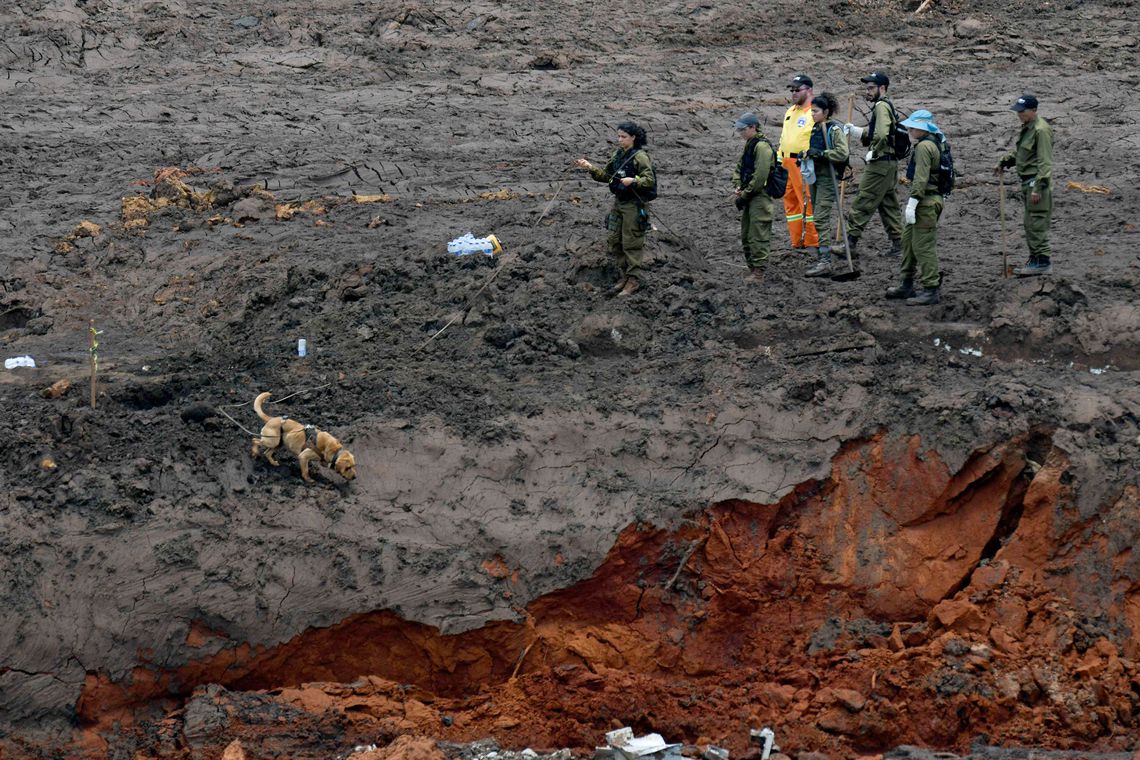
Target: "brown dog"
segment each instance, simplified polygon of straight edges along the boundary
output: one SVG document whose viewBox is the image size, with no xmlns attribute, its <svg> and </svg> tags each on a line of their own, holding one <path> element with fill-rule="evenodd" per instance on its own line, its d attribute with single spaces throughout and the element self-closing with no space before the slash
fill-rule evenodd
<svg viewBox="0 0 1140 760">
<path fill-rule="evenodd" d="M 309 462 L 318 460 L 331 467 L 347 480 L 353 480 L 356 474 L 354 457 L 335 437 L 325 432 L 284 417 L 271 417 L 263 411 L 262 403 L 271 396 L 271 392 L 263 392 L 256 397 L 253 405 L 257 414 L 264 422 L 259 438 L 254 438 L 250 455 L 255 459 L 264 447 L 265 460 L 275 467 L 279 464 L 274 457 L 274 451 L 283 445 L 298 457 L 302 478 L 308 482 L 313 482 L 309 472 Z"/>
</svg>

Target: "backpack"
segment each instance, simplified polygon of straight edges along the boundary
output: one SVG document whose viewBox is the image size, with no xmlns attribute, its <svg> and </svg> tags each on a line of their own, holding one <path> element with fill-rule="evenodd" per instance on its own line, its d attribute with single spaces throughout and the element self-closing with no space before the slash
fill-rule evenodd
<svg viewBox="0 0 1140 760">
<path fill-rule="evenodd" d="M 852 171 L 851 166 L 851 158 L 850 153 L 842 162 L 831 161 L 831 167 L 835 181 L 841 181 L 846 179 Z M 827 121 L 823 132 L 826 146 L 829 149 L 833 147 L 830 140 L 830 130 L 833 124 L 838 125 L 838 121 Z"/>
<path fill-rule="evenodd" d="M 776 151 L 768 140 L 760 138 L 772 151 L 772 167 L 766 181 L 764 190 L 767 195 L 773 198 L 783 198 L 785 194 L 788 180 L 788 171 L 777 158 Z"/>
<path fill-rule="evenodd" d="M 955 171 L 953 158 L 949 142 L 943 137 L 940 146 L 940 161 L 938 169 L 937 185 L 939 194 L 943 196 L 947 196 L 953 192 L 955 181 Z"/>
<path fill-rule="evenodd" d="M 901 160 L 909 157 L 912 147 L 908 130 L 901 126 L 901 121 L 893 105 L 888 102 L 891 112 L 891 118 L 890 131 L 888 140 L 896 159 Z"/>
</svg>

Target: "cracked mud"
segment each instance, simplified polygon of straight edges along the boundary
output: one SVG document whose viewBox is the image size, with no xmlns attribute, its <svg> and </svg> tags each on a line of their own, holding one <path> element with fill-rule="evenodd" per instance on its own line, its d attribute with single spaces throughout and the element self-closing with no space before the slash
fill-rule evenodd
<svg viewBox="0 0 1140 760">
<path fill-rule="evenodd" d="M 424 739 L 587 752 L 615 725 L 746 753 L 748 728 L 771 724 L 788 755 L 960 752 L 986 746 L 1134 753 L 1140 710 L 1140 566 L 1137 559 L 1140 335 L 1133 124 L 1113 95 L 1137 88 L 1133 2 L 941 2 L 917 17 L 910 2 L 803 4 L 679 2 L 605 9 L 586 3 L 280 3 L 258 10 L 232 1 L 20 0 L 2 9 L 0 348 L 38 365 L 0 373 L 0 595 L 0 751 L 7 757 L 219 757 L 236 739 L 248 757 L 326 758 L 365 745 Z M 761 288 L 743 281 L 735 214 L 725 192 L 737 150 L 730 119 L 752 109 L 775 138 L 793 65 L 845 100 L 865 69 L 887 67 L 900 109 L 930 108 L 951 138 L 962 173 L 938 233 L 946 281 L 943 304 L 923 311 L 881 300 L 897 263 L 874 256 L 857 283 L 811 282 L 776 225 L 773 271 Z M 1036 281 L 1003 280 L 993 163 L 1017 130 L 1007 104 L 1025 89 L 1036 92 L 1057 132 L 1056 274 Z M 662 180 L 645 289 L 625 301 L 603 296 L 615 276 L 602 250 L 606 190 L 568 168 L 576 156 L 604 157 L 618 120 L 643 122 Z M 348 485 L 325 467 L 307 487 L 287 454 L 277 469 L 249 458 L 252 397 L 272 390 L 271 410 L 335 433 L 355 453 L 359 477 Z M 449 257 L 445 241 L 466 232 L 496 234 L 507 246 L 501 260 Z M 88 403 L 89 328 L 100 330 L 98 405 Z M 1108 187 L 1108 195 L 1061 189 L 1067 181 Z M 1021 259 L 1018 219 L 1010 218 L 1010 256 Z M 876 221 L 864 238 L 869 253 L 886 242 Z"/>
</svg>

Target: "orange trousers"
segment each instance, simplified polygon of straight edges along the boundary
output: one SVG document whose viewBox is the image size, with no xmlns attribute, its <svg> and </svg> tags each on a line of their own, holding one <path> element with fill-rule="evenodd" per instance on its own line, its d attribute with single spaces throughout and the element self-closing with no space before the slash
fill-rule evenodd
<svg viewBox="0 0 1140 760">
<path fill-rule="evenodd" d="M 815 226 L 809 188 L 805 187 L 801 173 L 794 158 L 786 157 L 780 160 L 788 172 L 787 188 L 783 198 L 786 218 L 792 249 L 813 248 L 819 247 L 819 237 Z"/>
</svg>

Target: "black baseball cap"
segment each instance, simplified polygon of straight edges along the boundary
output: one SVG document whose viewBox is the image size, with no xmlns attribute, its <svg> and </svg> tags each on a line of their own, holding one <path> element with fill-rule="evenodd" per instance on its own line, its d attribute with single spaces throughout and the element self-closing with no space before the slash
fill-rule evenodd
<svg viewBox="0 0 1140 760">
<path fill-rule="evenodd" d="M 869 75 L 862 77 L 860 81 L 864 83 L 872 83 L 881 86 L 889 86 L 890 82 L 889 77 L 884 73 L 880 71 L 875 71 Z"/>
<path fill-rule="evenodd" d="M 789 84 L 789 89 L 797 89 L 800 87 L 813 87 L 813 82 L 811 78 L 805 74 L 798 74 L 792 78 Z"/>
<path fill-rule="evenodd" d="M 1011 110 L 1018 112 L 1029 110 L 1036 110 L 1038 107 L 1038 101 L 1036 97 L 1029 94 L 1025 94 L 1018 98 L 1011 107 Z"/>
</svg>

